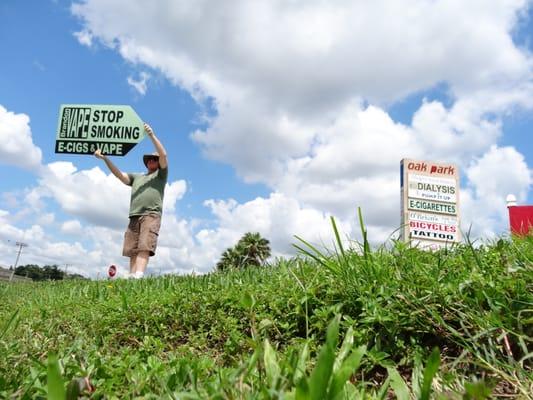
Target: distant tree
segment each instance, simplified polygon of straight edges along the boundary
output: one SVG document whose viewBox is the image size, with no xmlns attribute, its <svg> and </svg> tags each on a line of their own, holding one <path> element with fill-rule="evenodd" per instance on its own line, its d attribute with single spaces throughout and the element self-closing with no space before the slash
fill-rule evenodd
<svg viewBox="0 0 533 400">
<path fill-rule="evenodd" d="M 248 232 L 238 242 L 236 247 L 237 251 L 242 258 L 242 266 L 261 266 L 271 254 L 271 250 L 267 239 L 261 237 L 260 233 L 252 233 Z"/>
<path fill-rule="evenodd" d="M 42 268 L 37 265 L 33 264 L 28 264 L 30 265 L 18 266 L 15 271 L 15 275 L 24 276 L 30 278 L 35 281 L 50 280 L 62 280 L 64 277 L 64 272 L 59 269 L 57 265 L 47 265 Z"/>
<path fill-rule="evenodd" d="M 235 248 L 228 248 L 222 253 L 221 258 L 216 265 L 216 269 L 220 271 L 226 270 L 234 268 L 240 268 L 240 262 L 241 257 L 240 256 Z"/>
<path fill-rule="evenodd" d="M 44 276 L 43 271 L 38 265 L 32 264 L 27 264 L 29 265 L 18 266 L 15 270 L 15 275 L 24 276 L 32 279 L 33 280 L 37 281 L 45 279 Z"/>
<path fill-rule="evenodd" d="M 222 254 L 220 259 L 215 268 L 219 271 L 231 269 L 238 269 L 250 266 L 258 267 L 262 265 L 271 254 L 271 252 L 268 240 L 261 237 L 260 233 L 254 233 L 248 232 L 239 240 L 235 247 L 226 249 Z"/>
<path fill-rule="evenodd" d="M 68 274 L 64 275 L 64 279 L 75 279 L 84 280 L 88 280 L 88 278 L 80 274 L 79 274 L 73 273 L 75 274 Z"/>
<path fill-rule="evenodd" d="M 45 279 L 52 280 L 62 280 L 64 277 L 64 273 L 62 270 L 61 271 L 57 265 L 47 265 L 43 267 Z"/>
</svg>

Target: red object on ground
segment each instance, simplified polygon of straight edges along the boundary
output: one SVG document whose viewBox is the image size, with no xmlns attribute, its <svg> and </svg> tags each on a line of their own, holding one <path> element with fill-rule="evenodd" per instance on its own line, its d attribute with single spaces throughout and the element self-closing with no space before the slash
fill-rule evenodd
<svg viewBox="0 0 533 400">
<path fill-rule="evenodd" d="M 110 265 L 110 267 L 108 269 L 108 275 L 111 279 L 112 278 L 116 275 L 117 271 L 117 269 L 115 265 Z"/>
<path fill-rule="evenodd" d="M 512 234 L 520 236 L 525 236 L 529 234 L 533 234 L 533 205 L 526 206 L 508 206 L 511 231 Z"/>
</svg>

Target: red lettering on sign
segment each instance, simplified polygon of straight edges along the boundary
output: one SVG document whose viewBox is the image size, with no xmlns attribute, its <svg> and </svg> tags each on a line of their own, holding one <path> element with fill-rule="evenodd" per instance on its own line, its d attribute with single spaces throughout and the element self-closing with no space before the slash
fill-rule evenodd
<svg viewBox="0 0 533 400">
<path fill-rule="evenodd" d="M 426 229 L 434 231 L 445 232 L 454 233 L 457 231 L 457 227 L 452 225 L 447 225 L 435 223 L 430 223 L 418 221 L 410 221 L 410 228 Z"/>
<path fill-rule="evenodd" d="M 409 162 L 407 166 L 408 171 L 409 170 L 413 170 L 421 172 L 427 172 L 427 164 L 423 162 L 419 162 L 417 163 L 413 162 Z"/>
<path fill-rule="evenodd" d="M 446 175 L 454 175 L 454 172 L 455 170 L 453 166 L 442 166 L 432 165 L 430 169 L 430 174 L 434 174 L 434 173 Z"/>
</svg>

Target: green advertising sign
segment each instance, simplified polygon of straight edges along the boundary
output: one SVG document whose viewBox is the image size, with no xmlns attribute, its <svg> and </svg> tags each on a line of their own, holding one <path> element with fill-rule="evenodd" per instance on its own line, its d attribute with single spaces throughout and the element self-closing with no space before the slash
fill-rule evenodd
<svg viewBox="0 0 533 400">
<path fill-rule="evenodd" d="M 80 154 L 92 154 L 99 148 L 103 154 L 108 155 L 122 156 L 126 154 L 145 137 L 143 122 L 130 106 L 122 105 L 70 105 L 61 105 L 56 138 L 55 153 Z"/>
</svg>

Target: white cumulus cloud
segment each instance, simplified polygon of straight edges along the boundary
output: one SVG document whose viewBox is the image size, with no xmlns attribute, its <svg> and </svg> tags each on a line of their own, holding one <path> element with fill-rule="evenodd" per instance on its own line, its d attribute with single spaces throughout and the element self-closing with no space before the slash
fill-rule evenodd
<svg viewBox="0 0 533 400">
<path fill-rule="evenodd" d="M 35 171 L 39 169 L 42 157 L 42 151 L 33 143 L 31 131 L 29 124 L 30 120 L 28 116 L 24 114 L 17 114 L 8 110 L 0 104 L 0 163 Z"/>
</svg>

